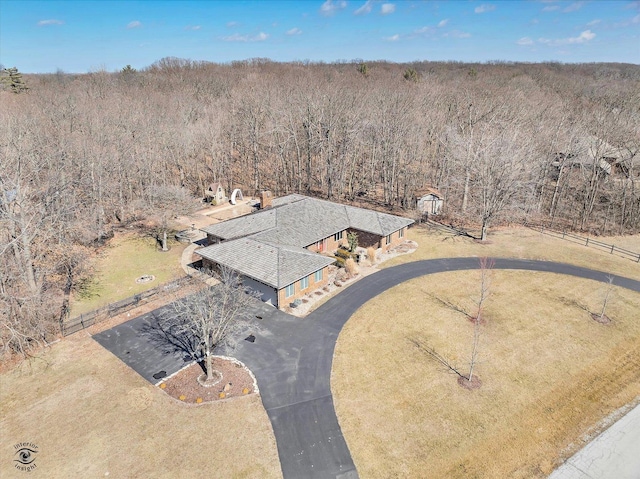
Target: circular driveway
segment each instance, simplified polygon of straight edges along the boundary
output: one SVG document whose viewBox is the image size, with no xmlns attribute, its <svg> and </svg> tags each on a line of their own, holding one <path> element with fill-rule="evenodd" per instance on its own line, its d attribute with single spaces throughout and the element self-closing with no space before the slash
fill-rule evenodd
<svg viewBox="0 0 640 479">
<path fill-rule="evenodd" d="M 262 400 L 273 427 L 283 474 L 286 479 L 321 478 L 351 479 L 359 477 L 335 414 L 330 385 L 332 362 L 336 341 L 344 324 L 360 306 L 386 290 L 411 279 L 436 273 L 479 269 L 479 257 L 423 260 L 383 269 L 363 278 L 329 300 L 305 318 L 294 317 L 262 303 L 256 302 L 254 314 L 261 317 L 258 330 L 254 331 L 255 342 L 241 341 L 233 355 L 246 364 L 256 376 Z M 146 331 L 154 325 L 163 308 L 139 317 L 94 336 L 97 341 L 152 383 L 156 383 L 159 369 L 167 375 L 178 370 L 184 365 L 184 355 L 169 351 L 163 351 Z M 562 274 L 607 283 L 612 276 L 614 285 L 640 292 L 640 280 L 623 277 L 567 264 L 543 261 L 496 258 L 493 269 L 535 271 Z"/>
<path fill-rule="evenodd" d="M 263 402 L 272 423 L 276 439 L 283 472 L 285 478 L 354 478 L 358 476 L 335 414 L 330 385 L 331 368 L 335 344 L 342 327 L 357 309 L 369 300 L 388 289 L 408 280 L 435 273 L 479 269 L 479 258 L 473 257 L 426 260 L 412 262 L 384 269 L 363 278 L 332 298 L 302 320 L 279 312 L 264 316 L 261 323 L 262 331 L 256 333 L 256 343 L 242 342 L 234 354 L 254 372 L 257 378 Z M 614 285 L 640 292 L 640 281 L 572 265 L 542 261 L 496 258 L 493 269 L 535 271 L 562 274 L 606 283 L 612 276 Z"/>
</svg>

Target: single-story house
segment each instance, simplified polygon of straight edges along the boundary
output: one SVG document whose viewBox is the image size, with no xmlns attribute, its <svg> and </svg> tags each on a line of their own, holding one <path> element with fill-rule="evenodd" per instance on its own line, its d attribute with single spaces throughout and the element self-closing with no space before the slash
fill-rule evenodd
<svg viewBox="0 0 640 479">
<path fill-rule="evenodd" d="M 406 229 L 415 221 L 406 218 L 361 208 L 344 205 L 296 194 L 273 199 L 270 208 L 212 225 L 202 229 L 207 235 L 209 246 L 195 251 L 203 260 L 203 266 L 211 268 L 222 266 L 232 269 L 242 276 L 246 286 L 260 293 L 263 300 L 277 307 L 285 306 L 297 298 L 324 286 L 328 281 L 328 268 L 336 259 L 331 255 L 340 245 L 348 246 L 347 235 L 351 232 L 357 233 L 359 246 L 385 250 L 403 241 Z"/>
<path fill-rule="evenodd" d="M 220 182 L 210 184 L 205 193 L 207 200 L 214 205 L 219 205 L 225 202 L 227 199 L 224 188 Z"/>
<path fill-rule="evenodd" d="M 430 215 L 436 215 L 440 213 L 444 203 L 443 195 L 436 189 L 432 188 L 425 188 L 425 189 L 418 191 L 415 195 L 417 209 L 419 213 Z"/>
</svg>

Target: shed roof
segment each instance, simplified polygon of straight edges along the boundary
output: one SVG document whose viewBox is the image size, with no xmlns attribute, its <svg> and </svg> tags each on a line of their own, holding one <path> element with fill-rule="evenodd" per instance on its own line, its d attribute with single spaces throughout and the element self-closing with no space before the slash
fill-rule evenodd
<svg viewBox="0 0 640 479">
<path fill-rule="evenodd" d="M 421 198 L 425 196 L 432 195 L 436 196 L 439 198 L 443 198 L 443 195 L 435 188 L 430 187 L 426 187 L 422 189 L 417 191 L 416 192 L 414 196 L 417 198 Z"/>
</svg>

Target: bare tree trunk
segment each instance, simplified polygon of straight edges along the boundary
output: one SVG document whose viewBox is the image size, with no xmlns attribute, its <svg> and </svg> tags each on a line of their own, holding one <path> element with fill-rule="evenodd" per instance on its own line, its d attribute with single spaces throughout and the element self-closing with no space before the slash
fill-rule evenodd
<svg viewBox="0 0 640 479">
<path fill-rule="evenodd" d="M 470 180 L 470 176 L 471 176 L 469 167 L 467 168 L 465 172 L 465 178 L 463 194 L 461 209 L 463 212 L 467 210 Z"/>
</svg>

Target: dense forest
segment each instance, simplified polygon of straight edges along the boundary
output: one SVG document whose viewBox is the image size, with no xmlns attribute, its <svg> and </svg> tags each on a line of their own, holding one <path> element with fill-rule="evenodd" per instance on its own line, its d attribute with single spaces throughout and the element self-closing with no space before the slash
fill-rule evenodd
<svg viewBox="0 0 640 479">
<path fill-rule="evenodd" d="M 13 69 L 0 94 L 0 338 L 3 351 L 25 351 L 54 331 L 65 312 L 65 298 L 88 273 L 88 260 L 94 248 L 117 228 L 145 218 L 163 222 L 173 215 L 186 212 L 214 180 L 251 194 L 266 188 L 278 195 L 297 192 L 344 202 L 354 201 L 412 216 L 415 195 L 427 186 L 437 188 L 445 198 L 445 220 L 486 233 L 491 225 L 529 221 L 596 233 L 623 234 L 640 232 L 639 150 L 640 146 L 640 66 L 624 64 L 413 63 L 358 62 L 330 64 L 304 63 L 276 63 L 261 59 L 223 64 L 165 58 L 139 72 L 129 67 L 115 73 L 23 75 Z"/>
</svg>

